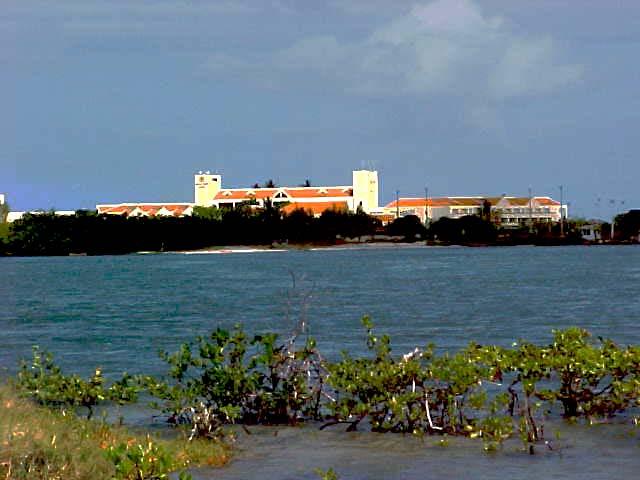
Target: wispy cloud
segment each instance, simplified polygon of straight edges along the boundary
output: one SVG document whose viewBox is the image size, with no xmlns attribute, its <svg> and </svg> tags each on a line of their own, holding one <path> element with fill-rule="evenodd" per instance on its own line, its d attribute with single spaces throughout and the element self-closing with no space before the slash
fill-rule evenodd
<svg viewBox="0 0 640 480">
<path fill-rule="evenodd" d="M 481 99 L 483 103 L 516 97 L 544 94 L 569 85 L 579 80 L 582 74 L 582 66 L 563 60 L 551 37 L 521 34 L 503 17 L 485 15 L 478 5 L 470 0 L 437 0 L 430 3 L 414 6 L 403 14 L 378 27 L 359 40 L 343 40 L 331 35 L 303 38 L 291 45 L 274 53 L 251 57 L 234 57 L 218 54 L 207 62 L 208 68 L 219 73 L 252 70 L 261 73 L 255 77 L 270 84 L 276 79 L 285 79 L 290 75 L 303 75 L 310 81 L 334 82 L 339 88 L 364 95 L 423 95 L 444 94 Z"/>
<path fill-rule="evenodd" d="M 263 10 L 263 6 L 254 2 L 239 0 L 227 0 L 205 1 L 201 0 L 183 1 L 157 0 L 141 0 L 137 1 L 123 0 L 57 0 L 53 9 L 50 0 L 4 0 L 3 5 L 4 14 L 16 14 L 42 16 L 78 16 L 83 17 L 125 15 L 169 15 L 238 14 L 255 13 Z"/>
</svg>

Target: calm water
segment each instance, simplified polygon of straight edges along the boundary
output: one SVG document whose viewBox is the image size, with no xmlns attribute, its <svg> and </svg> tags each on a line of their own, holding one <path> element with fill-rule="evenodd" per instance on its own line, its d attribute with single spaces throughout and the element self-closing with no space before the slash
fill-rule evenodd
<svg viewBox="0 0 640 480">
<path fill-rule="evenodd" d="M 323 351 L 333 357 L 343 350 L 363 352 L 363 335 L 359 319 L 364 314 L 371 315 L 378 330 L 391 334 L 395 351 L 401 353 L 430 342 L 452 351 L 473 340 L 507 345 L 518 338 L 547 343 L 552 329 L 578 325 L 622 343 L 640 344 L 640 247 L 481 248 L 368 248 L 348 250 L 298 251 L 212 255 L 143 255 L 103 257 L 0 259 L 0 327 L 0 367 L 14 372 L 19 358 L 28 357 L 33 343 L 51 350 L 68 370 L 86 374 L 99 364 L 107 372 L 160 373 L 165 369 L 155 353 L 160 349 L 175 350 L 179 344 L 220 325 L 242 323 L 249 332 L 275 330 L 284 333 L 303 315 Z M 640 464 L 639 440 L 623 427 L 600 426 L 569 431 L 561 443 L 562 452 L 531 457 L 509 452 L 494 456 L 480 455 L 478 443 L 444 450 L 412 439 L 366 434 L 348 435 L 304 429 L 279 429 L 275 440 L 271 429 L 260 429 L 255 435 L 241 440 L 240 453 L 231 466 L 221 471 L 200 473 L 200 478 L 316 478 L 311 471 L 316 467 L 335 467 L 343 478 L 496 478 L 509 474 L 518 478 L 538 478 L 543 474 L 567 478 L 635 478 Z"/>
</svg>

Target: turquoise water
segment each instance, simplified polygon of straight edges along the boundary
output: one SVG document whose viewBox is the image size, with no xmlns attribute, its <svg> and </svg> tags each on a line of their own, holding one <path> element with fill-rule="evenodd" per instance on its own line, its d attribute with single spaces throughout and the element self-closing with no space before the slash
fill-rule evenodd
<svg viewBox="0 0 640 480">
<path fill-rule="evenodd" d="M 286 333 L 299 318 L 304 317 L 321 350 L 331 357 L 345 349 L 355 353 L 364 351 L 360 316 L 370 314 L 378 330 L 391 335 L 395 352 L 403 353 L 431 341 L 442 349 L 455 350 L 472 340 L 507 345 L 520 338 L 547 343 L 552 329 L 578 325 L 622 343 L 640 344 L 640 246 L 620 247 L 574 247 L 454 248 L 396 247 L 313 251 L 295 251 L 214 255 L 136 255 L 115 257 L 0 258 L 0 324 L 2 331 L 0 366 L 10 373 L 15 370 L 19 358 L 27 358 L 34 343 L 51 350 L 67 370 L 87 374 L 98 364 L 108 373 L 160 373 L 165 369 L 155 353 L 160 349 L 175 350 L 179 344 L 220 325 L 240 323 L 250 332 L 273 330 Z M 496 478 L 508 472 L 519 478 L 537 478 L 544 473 L 567 478 L 635 478 L 640 467 L 638 439 L 619 426 L 570 432 L 564 451 L 531 457 L 512 452 L 489 457 L 479 453 L 478 443 L 459 449 L 435 449 L 410 438 L 369 435 L 348 435 L 304 429 L 282 430 L 274 442 L 271 429 L 259 429 L 257 434 L 241 440 L 240 453 L 231 466 L 215 474 L 215 478 L 262 478 L 261 473 L 277 478 L 314 478 L 313 468 L 334 466 L 344 478 Z M 214 478 L 211 472 L 202 472 L 200 478 Z M 398 461 L 380 454 L 381 448 Z M 512 471 L 522 465 L 522 474 Z"/>
</svg>

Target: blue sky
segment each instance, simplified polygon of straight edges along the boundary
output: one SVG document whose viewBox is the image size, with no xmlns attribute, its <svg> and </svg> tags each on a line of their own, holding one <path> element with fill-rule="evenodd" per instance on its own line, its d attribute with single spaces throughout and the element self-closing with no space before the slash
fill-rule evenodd
<svg viewBox="0 0 640 480">
<path fill-rule="evenodd" d="M 564 184 L 572 215 L 608 217 L 615 211 L 640 206 L 640 94 L 640 2 L 572 0 L 447 0 L 425 1 L 379 0 L 287 1 L 3 0 L 0 15 L 0 187 L 14 209 L 56 208 L 61 209 L 92 208 L 96 203 L 130 201 L 192 201 L 192 174 L 199 169 L 220 172 L 225 187 L 244 186 L 272 178 L 279 184 L 298 184 L 309 178 L 315 184 L 350 184 L 351 169 L 373 166 L 380 172 L 382 201 L 390 201 L 399 189 L 402 196 L 423 195 L 426 185 L 432 195 L 526 195 L 529 188 L 536 194 L 558 196 L 558 186 Z"/>
</svg>

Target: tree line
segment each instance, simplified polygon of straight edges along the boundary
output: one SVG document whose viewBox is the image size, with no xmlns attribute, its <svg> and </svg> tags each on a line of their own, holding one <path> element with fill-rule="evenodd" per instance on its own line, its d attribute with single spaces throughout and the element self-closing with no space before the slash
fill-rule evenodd
<svg viewBox="0 0 640 480">
<path fill-rule="evenodd" d="M 84 254 L 92 255 L 111 254 L 123 254 L 141 251 L 169 251 L 190 250 L 223 245 L 270 245 L 274 243 L 313 244 L 332 244 L 339 238 L 373 235 L 380 226 L 380 222 L 360 211 L 355 213 L 337 210 L 327 210 L 318 218 L 301 209 L 285 214 L 268 202 L 263 209 L 256 209 L 249 205 L 226 209 L 195 207 L 193 216 L 181 217 L 129 217 L 117 215 L 98 214 L 94 211 L 77 211 L 74 215 L 59 216 L 52 212 L 29 214 L 11 224 L 0 241 L 0 254 L 26 256 Z"/>
<path fill-rule="evenodd" d="M 319 218 L 300 208 L 285 215 L 279 205 L 267 202 L 262 208 L 246 203 L 233 208 L 195 207 L 193 215 L 186 217 L 132 217 L 102 214 L 92 211 L 80 210 L 69 216 L 58 216 L 51 212 L 28 214 L 12 224 L 0 223 L 0 255 L 13 255 L 24 256 L 86 254 L 90 255 L 123 254 L 141 251 L 170 251 L 191 250 L 224 245 L 264 245 L 282 244 L 301 245 L 307 244 L 332 245 L 347 239 L 375 239 L 375 234 L 384 236 L 377 239 L 409 241 L 424 240 L 432 244 L 493 245 L 539 244 L 583 244 L 579 221 L 565 221 L 563 228 L 557 223 L 535 223 L 514 228 L 502 228 L 484 215 L 472 215 L 455 219 L 444 217 L 426 226 L 415 216 L 411 215 L 398 218 L 385 226 L 376 218 L 359 211 L 327 210 Z M 614 242 L 632 242 L 640 239 L 640 209 L 616 216 Z M 608 231 L 606 224 L 602 232 Z"/>
</svg>

